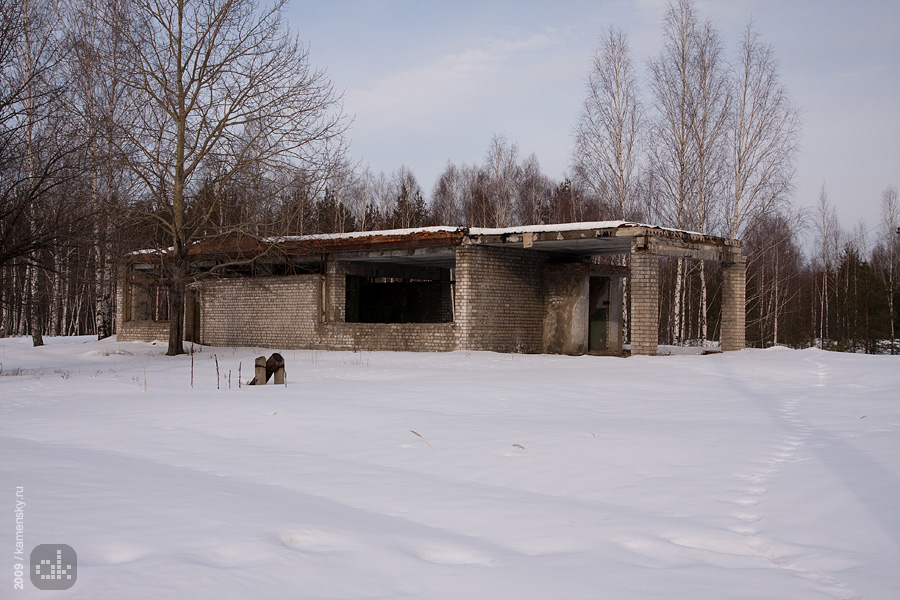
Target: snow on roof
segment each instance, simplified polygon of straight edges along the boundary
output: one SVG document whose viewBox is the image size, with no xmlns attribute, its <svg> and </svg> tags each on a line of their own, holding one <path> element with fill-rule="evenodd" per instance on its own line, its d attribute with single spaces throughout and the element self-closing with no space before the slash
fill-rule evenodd
<svg viewBox="0 0 900 600">
<path fill-rule="evenodd" d="M 336 240 L 371 237 L 379 237 L 412 235 L 419 233 L 463 233 L 467 230 L 463 227 L 445 226 L 433 226 L 428 227 L 401 229 L 347 232 L 343 233 L 314 234 L 294 236 L 280 236 L 263 239 L 264 241 L 273 243 L 310 241 L 323 240 Z"/>
<path fill-rule="evenodd" d="M 704 235 L 699 233 L 629 221 L 612 220 L 608 221 L 576 222 L 518 226 L 499 228 L 448 226 L 437 226 L 414 228 L 303 235 L 293 236 L 275 236 L 263 238 L 259 241 L 269 244 L 278 244 L 295 242 L 322 242 L 374 238 L 373 242 L 378 242 L 378 238 L 401 238 L 406 236 L 413 237 L 432 234 L 446 234 L 464 236 L 499 236 L 512 234 L 557 232 L 628 228 L 644 228 L 662 231 L 669 231 L 694 235 Z M 164 254 L 173 250 L 170 248 L 166 250 L 149 249 L 132 252 L 131 255 Z"/>
<path fill-rule="evenodd" d="M 472 235 L 496 235 L 513 234 L 530 232 L 534 233 L 564 231 L 573 231 L 599 229 L 610 229 L 624 227 L 652 227 L 654 226 L 633 222 L 617 220 L 612 221 L 578 222 L 520 226 L 501 228 L 496 228 L 449 226 L 438 226 L 402 229 L 363 231 L 340 233 L 318 234 L 266 238 L 265 241 L 274 243 L 285 242 L 350 239 L 365 237 L 392 237 L 425 233 L 458 233 Z"/>
<path fill-rule="evenodd" d="M 519 226 L 503 228 L 486 228 L 474 227 L 468 229 L 469 235 L 498 235 L 524 233 L 535 233 L 588 230 L 597 229 L 611 229 L 623 227 L 653 227 L 651 226 L 633 222 L 617 220 L 613 221 L 580 222 L 536 225 Z"/>
</svg>

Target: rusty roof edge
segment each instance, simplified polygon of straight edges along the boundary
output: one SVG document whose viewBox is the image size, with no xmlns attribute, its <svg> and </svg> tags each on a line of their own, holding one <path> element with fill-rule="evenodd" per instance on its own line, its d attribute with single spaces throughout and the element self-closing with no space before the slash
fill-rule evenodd
<svg viewBox="0 0 900 600">
<path fill-rule="evenodd" d="M 504 242 L 508 237 L 529 233 L 572 233 L 584 231 L 612 231 L 617 236 L 634 236 L 657 233 L 676 237 L 701 238 L 727 246 L 741 247 L 741 241 L 684 230 L 629 221 L 618 220 L 521 226 L 502 228 L 488 228 L 453 226 L 437 226 L 416 228 L 289 236 L 274 236 L 258 237 L 251 234 L 241 234 L 241 238 L 250 238 L 260 245 L 257 250 L 264 249 L 263 254 L 275 250 L 283 254 L 310 254 L 395 247 L 406 244 L 410 247 L 448 245 L 458 245 L 467 240 L 501 237 Z M 188 252 L 198 258 L 207 255 L 225 255 L 231 252 L 253 251 L 236 243 L 229 249 L 222 238 L 209 238 L 194 243 Z M 171 249 L 160 249 L 135 250 L 122 259 L 131 262 L 146 262 L 165 258 Z M 198 246 L 209 245 L 209 250 Z"/>
<path fill-rule="evenodd" d="M 329 241 L 347 241 L 362 238 L 372 238 L 385 237 L 392 238 L 405 237 L 428 236 L 434 234 L 465 235 L 468 229 L 460 226 L 433 226 L 429 227 L 381 230 L 301 235 L 297 236 L 272 236 L 262 240 L 278 243 Z"/>
<path fill-rule="evenodd" d="M 414 230 L 389 230 L 369 232 L 360 232 L 356 235 L 335 235 L 299 236 L 285 239 L 276 245 L 286 254 L 308 254 L 387 249 L 424 247 L 445 245 L 450 246 L 460 245 L 466 234 L 464 228 L 423 228 Z"/>
</svg>

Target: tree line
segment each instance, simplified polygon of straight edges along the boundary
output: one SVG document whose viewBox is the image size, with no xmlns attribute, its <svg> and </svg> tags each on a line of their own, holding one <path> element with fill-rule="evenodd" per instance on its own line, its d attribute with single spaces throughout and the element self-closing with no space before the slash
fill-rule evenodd
<svg viewBox="0 0 900 600">
<path fill-rule="evenodd" d="M 743 240 L 748 263 L 748 342 L 752 345 L 786 344 L 871 352 L 895 350 L 898 290 L 897 188 L 887 187 L 882 198 L 883 220 L 875 230 L 842 231 L 823 187 L 818 209 L 804 213 L 791 203 L 795 158 L 801 134 L 800 114 L 780 79 L 776 54 L 749 22 L 736 42 L 728 45 L 713 22 L 701 19 L 692 0 L 672 0 L 661 25 L 662 49 L 643 66 L 634 62 L 627 33 L 612 27 L 602 35 L 592 59 L 581 115 L 574 125 L 570 172 L 560 181 L 544 175 L 535 155 L 522 156 L 516 142 L 495 134 L 479 164 L 448 163 L 428 193 L 405 165 L 388 175 L 360 167 L 347 152 L 349 121 L 326 73 L 309 63 L 308 49 L 283 21 L 284 0 L 266 6 L 250 0 L 0 0 L 0 326 L 6 334 L 29 335 L 39 345 L 43 334 L 113 334 L 116 259 L 141 248 L 165 249 L 170 311 L 169 354 L 182 353 L 184 288 L 197 276 L 186 250 L 200 238 L 236 232 L 275 236 L 448 225 L 501 227 L 530 224 L 607 220 L 639 221 Z M 660 340 L 667 343 L 702 343 L 717 336 L 721 279 L 717 265 L 666 258 L 661 263 Z"/>
</svg>

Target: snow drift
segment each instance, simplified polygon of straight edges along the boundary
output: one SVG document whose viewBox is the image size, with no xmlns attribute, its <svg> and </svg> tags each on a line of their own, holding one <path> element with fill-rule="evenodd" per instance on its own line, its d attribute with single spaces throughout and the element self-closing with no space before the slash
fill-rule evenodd
<svg viewBox="0 0 900 600">
<path fill-rule="evenodd" d="M 779 349 L 700 356 L 614 358 L 478 353 L 422 354 L 285 351 L 288 385 L 248 387 L 254 357 L 271 350 L 204 347 L 192 356 L 164 357 L 164 345 L 60 338 L 34 349 L 27 339 L 0 339 L 0 508 L 0 545 L 9 550 L 1 597 L 47 598 L 26 580 L 24 591 L 11 591 L 15 495 L 23 492 L 25 549 L 46 543 L 67 543 L 78 553 L 78 581 L 57 597 L 101 599 L 218 598 L 534 598 L 811 599 L 888 598 L 900 588 L 900 394 L 900 358 Z"/>
</svg>

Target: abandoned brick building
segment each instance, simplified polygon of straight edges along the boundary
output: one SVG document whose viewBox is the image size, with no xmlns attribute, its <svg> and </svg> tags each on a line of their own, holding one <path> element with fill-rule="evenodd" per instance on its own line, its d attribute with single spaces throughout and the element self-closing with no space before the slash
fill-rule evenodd
<svg viewBox="0 0 900 600">
<path fill-rule="evenodd" d="M 721 262 L 723 273 L 721 346 L 724 351 L 744 348 L 745 265 L 739 241 L 627 222 L 616 221 L 488 229 L 443 227 L 290 237 L 267 240 L 235 237 L 197 244 L 192 249 L 194 269 L 216 272 L 191 284 L 185 303 L 185 339 L 199 343 L 220 346 L 254 346 L 288 349 L 435 351 L 468 350 L 577 354 L 592 353 L 622 354 L 624 279 L 630 273 L 631 354 L 656 354 L 659 317 L 659 256 Z M 138 253 L 122 264 L 118 290 L 117 329 L 119 340 L 167 339 L 168 331 L 165 282 L 160 279 L 160 253 Z M 614 259 L 600 265 L 592 256 L 630 256 L 629 267 L 619 266 Z"/>
</svg>

